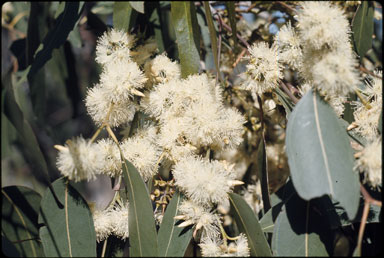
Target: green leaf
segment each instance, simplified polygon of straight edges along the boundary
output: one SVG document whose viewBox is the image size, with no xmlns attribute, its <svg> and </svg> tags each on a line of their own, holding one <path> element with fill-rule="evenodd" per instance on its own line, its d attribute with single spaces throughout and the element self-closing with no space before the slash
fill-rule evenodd
<svg viewBox="0 0 384 258">
<path fill-rule="evenodd" d="M 2 249 L 2 253 L 7 257 L 21 257 L 17 249 L 14 244 L 3 235 L 1 237 L 2 241 L 2 245 L 1 243 Z"/>
<path fill-rule="evenodd" d="M 378 123 L 378 130 L 381 135 L 382 133 L 382 123 L 383 111 L 381 111 Z"/>
<path fill-rule="evenodd" d="M 238 40 L 237 39 L 236 19 L 235 12 L 235 2 L 233 1 L 226 1 L 225 3 L 228 13 L 229 20 L 232 31 L 232 36 L 234 43 L 234 49 L 236 50 Z"/>
<path fill-rule="evenodd" d="M 158 256 L 158 248 L 157 237 L 153 212 L 152 204 L 145 184 L 137 170 L 128 160 L 124 159 L 123 168 L 124 181 L 128 188 L 129 208 L 129 230 L 130 252 L 131 256 L 145 257 L 146 256 Z"/>
<path fill-rule="evenodd" d="M 233 214 L 240 232 L 244 233 L 247 237 L 251 256 L 259 257 L 262 256 L 272 256 L 270 248 L 262 230 L 257 218 L 252 210 L 248 205 L 244 199 L 239 195 L 234 193 L 230 193 L 229 197 L 231 208 L 231 213 Z"/>
<path fill-rule="evenodd" d="M 122 30 L 126 32 L 130 32 L 133 27 L 134 26 L 136 21 L 137 15 L 138 14 L 136 10 L 134 10 L 129 2 L 116 2 L 114 3 L 113 12 L 113 25 L 115 29 L 117 29 Z"/>
<path fill-rule="evenodd" d="M 256 161 L 258 172 L 258 177 L 260 180 L 262 197 L 264 209 L 264 213 L 266 213 L 271 207 L 268 185 L 269 185 L 268 179 L 267 158 L 266 152 L 265 141 L 264 137 L 261 137 L 257 152 L 257 163 Z"/>
<path fill-rule="evenodd" d="M 372 48 L 372 38 L 374 26 L 373 16 L 374 12 L 374 7 L 372 1 L 363 1 L 357 10 L 352 22 L 353 39 L 355 48 L 358 55 L 363 58 L 365 54 L 368 50 Z"/>
<path fill-rule="evenodd" d="M 38 193 L 31 189 L 21 186 L 10 186 L 2 188 L 2 233 L 8 240 L 12 242 L 15 247 L 22 257 L 39 257 L 43 256 L 43 249 L 41 244 L 38 240 L 38 213 L 40 205 L 41 197 Z"/>
<path fill-rule="evenodd" d="M 279 100 L 283 106 L 285 110 L 286 114 L 286 118 L 288 119 L 295 105 L 294 104 L 284 92 L 279 88 L 275 88 L 274 91 L 276 94 Z"/>
<path fill-rule="evenodd" d="M 65 43 L 69 34 L 73 29 L 79 18 L 82 11 L 83 5 L 85 3 L 77 2 L 66 2 L 65 7 L 63 11 L 55 21 L 55 27 L 49 32 L 40 45 L 35 55 L 34 61 L 29 72 L 28 77 L 33 76 L 52 56 L 52 52 L 54 48 L 58 48 Z"/>
<path fill-rule="evenodd" d="M 291 176 L 294 186 L 301 198 L 308 200 L 328 194 L 334 199 L 340 202 L 341 206 L 346 210 L 349 217 L 354 218 L 358 209 L 360 188 L 359 185 L 359 174 L 353 170 L 354 164 L 353 152 L 346 132 L 341 126 L 338 118 L 331 107 L 315 92 L 310 91 L 298 102 L 288 120 L 286 141 L 287 153 Z"/>
<path fill-rule="evenodd" d="M 195 7 L 193 2 L 183 1 L 172 1 L 171 4 L 172 21 L 176 36 L 179 54 L 181 69 L 182 78 L 185 78 L 192 74 L 198 73 L 199 71 L 200 60 L 199 49 L 200 43 L 199 34 L 199 29 L 196 16 L 196 12 Z"/>
<path fill-rule="evenodd" d="M 44 226 L 40 228 L 40 237 L 42 241 L 45 255 L 53 257 L 96 257 L 96 236 L 93 223 L 92 215 L 86 201 L 83 198 L 69 182 L 64 178 L 60 178 L 52 184 L 59 200 L 62 204 L 58 203 L 50 191 L 46 191 L 41 202 L 41 207 L 38 219 L 39 223 L 44 223 Z"/>
<path fill-rule="evenodd" d="M 274 231 L 272 241 L 272 249 L 275 256 L 328 256 L 332 253 L 330 250 L 332 246 L 333 235 L 327 219 L 326 214 L 320 207 L 317 207 L 312 203 L 316 201 L 303 201 L 296 193 L 283 206 L 275 222 Z"/>
<path fill-rule="evenodd" d="M 160 257 L 183 257 L 189 243 L 192 237 L 192 228 L 181 228 L 177 227 L 177 223 L 174 219 L 178 212 L 178 208 L 182 202 L 184 197 L 182 194 L 177 191 L 173 196 L 171 201 L 168 206 L 164 215 L 158 234 L 159 254 Z"/>
<path fill-rule="evenodd" d="M 208 1 L 203 1 L 204 8 L 207 22 L 210 36 L 211 42 L 211 46 L 213 54 L 214 61 L 216 69 L 216 71 L 219 71 L 218 56 L 218 47 L 216 30 L 214 24 L 212 14 L 210 9 L 210 5 Z M 219 75 L 220 76 L 221 76 L 220 72 Z"/>
<path fill-rule="evenodd" d="M 138 12 L 144 14 L 144 1 L 129 1 L 129 3 L 132 7 L 134 9 Z"/>
<path fill-rule="evenodd" d="M 367 143 L 367 140 L 363 137 L 357 133 L 353 130 L 346 131 L 349 125 L 349 123 L 343 119 L 340 118 L 339 120 L 340 124 L 344 131 L 348 133 L 348 135 L 351 139 L 355 141 L 364 147 Z"/>
<path fill-rule="evenodd" d="M 260 221 L 260 225 L 262 229 L 263 233 L 264 232 L 272 233 L 274 230 L 274 224 L 277 217 L 280 212 L 284 202 L 281 202 L 279 203 L 268 210 L 268 212 L 264 214 Z"/>
<path fill-rule="evenodd" d="M 10 74 L 7 74 L 4 78 L 3 83 L 4 87 L 2 91 L 2 109 L 4 113 L 14 127 L 17 131 L 19 139 L 23 146 L 30 165 L 31 164 L 32 172 L 36 178 L 47 186 L 51 184 L 50 182 L 48 170 L 46 162 L 43 155 L 41 151 L 37 140 L 31 126 L 28 121 L 24 117 L 23 112 L 21 111 L 19 106 L 16 102 L 14 97 Z"/>
<path fill-rule="evenodd" d="M 149 19 L 149 21 L 153 26 L 153 28 L 158 49 L 159 49 L 159 53 L 163 53 L 165 49 L 164 45 L 165 43 L 163 34 L 164 35 L 165 35 L 164 28 L 165 25 L 163 21 L 160 5 L 158 2 L 151 2 L 151 6 L 153 6 L 153 10 L 151 15 Z"/>
</svg>

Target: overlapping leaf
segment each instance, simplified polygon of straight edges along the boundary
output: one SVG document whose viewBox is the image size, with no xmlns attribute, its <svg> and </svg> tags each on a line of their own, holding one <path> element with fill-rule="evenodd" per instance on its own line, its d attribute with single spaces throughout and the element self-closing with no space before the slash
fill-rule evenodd
<svg viewBox="0 0 384 258">
<path fill-rule="evenodd" d="M 156 232 L 152 206 L 146 186 L 137 170 L 129 161 L 125 159 L 123 165 L 123 174 L 125 183 L 128 189 L 129 207 L 129 230 L 130 252 L 131 256 L 145 257 L 158 255 L 157 233 Z"/>
<path fill-rule="evenodd" d="M 359 174 L 353 170 L 354 164 L 353 154 L 346 131 L 341 126 L 336 115 L 333 110 L 324 100 L 319 97 L 317 93 L 311 90 L 299 101 L 289 118 L 288 122 L 286 142 L 289 167 L 293 183 L 298 193 L 303 199 L 308 200 L 328 194 L 334 199 L 340 202 L 341 206 L 345 209 L 350 218 L 354 218 L 358 208 L 360 187 L 359 186 Z M 347 190 L 349 194 L 345 194 Z"/>
<path fill-rule="evenodd" d="M 40 205 L 41 197 L 38 193 L 26 187 L 20 186 L 10 186 L 2 188 L 2 233 L 14 246 L 22 257 L 40 257 L 44 255 L 42 245 L 38 238 L 38 213 Z"/>
<path fill-rule="evenodd" d="M 193 2 L 183 1 L 172 1 L 171 3 L 172 21 L 174 28 L 176 36 L 179 54 L 180 63 L 181 67 L 181 73 L 183 78 L 185 78 L 189 75 L 194 74 L 199 72 L 200 59 L 199 48 L 199 29 L 196 16 L 196 12 L 195 7 Z"/>
<path fill-rule="evenodd" d="M 184 197 L 180 192 L 176 192 L 173 196 L 171 201 L 168 206 L 163 218 L 160 228 L 158 236 L 159 252 L 159 257 L 183 257 L 186 249 L 192 237 L 192 228 L 181 228 L 177 227 L 178 222 L 173 218 L 177 215 L 178 209 Z"/>
<path fill-rule="evenodd" d="M 261 228 L 257 218 L 252 210 L 248 205 L 244 199 L 239 195 L 234 193 L 230 193 L 229 197 L 231 208 L 231 213 L 233 214 L 240 232 L 244 233 L 247 237 L 251 256 L 259 257 L 262 256 L 272 256 L 268 243 Z"/>
<path fill-rule="evenodd" d="M 373 20 L 374 8 L 372 1 L 363 1 L 359 7 L 352 22 L 353 39 L 356 51 L 361 58 L 363 58 L 365 54 L 368 50 L 372 48 L 372 38 L 374 26 Z"/>
<path fill-rule="evenodd" d="M 42 241 L 45 255 L 52 257 L 96 257 L 96 236 L 94 228 L 92 216 L 89 208 L 85 200 L 65 178 L 60 178 L 52 184 L 59 200 L 62 204 L 57 203 L 50 191 L 46 191 L 41 202 L 41 207 L 38 219 L 39 223 L 44 223 L 44 226 L 40 228 L 39 234 Z"/>
</svg>

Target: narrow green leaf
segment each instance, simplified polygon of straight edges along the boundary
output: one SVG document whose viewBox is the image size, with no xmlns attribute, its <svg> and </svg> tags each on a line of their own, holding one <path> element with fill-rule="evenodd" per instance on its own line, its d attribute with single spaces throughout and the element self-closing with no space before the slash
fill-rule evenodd
<svg viewBox="0 0 384 258">
<path fill-rule="evenodd" d="M 267 212 L 271 207 L 268 185 L 269 185 L 268 179 L 267 160 L 265 141 L 264 137 L 261 137 L 257 153 L 257 162 L 256 162 L 258 170 L 258 177 L 260 180 L 262 196 L 263 203 L 264 209 L 264 213 L 268 213 Z"/>
<path fill-rule="evenodd" d="M 304 199 L 308 200 L 328 194 L 334 199 L 340 202 L 341 206 L 346 210 L 349 217 L 354 218 L 358 209 L 360 188 L 359 185 L 359 174 L 353 170 L 354 164 L 353 152 L 346 131 L 342 128 L 338 118 L 331 107 L 315 92 L 310 90 L 298 103 L 290 116 L 288 121 L 286 141 L 288 161 L 291 175 L 294 186 L 299 195 Z"/>
<path fill-rule="evenodd" d="M 77 2 L 66 2 L 65 7 L 63 11 L 55 21 L 55 27 L 49 32 L 40 45 L 35 55 L 34 61 L 29 72 L 28 77 L 32 76 L 51 58 L 53 49 L 59 47 L 65 43 L 69 34 L 73 29 L 79 18 L 82 11 L 83 5 L 85 3 Z"/>
<path fill-rule="evenodd" d="M 150 17 L 149 20 L 150 23 L 153 24 L 153 28 L 158 49 L 159 49 L 159 53 L 163 53 L 165 49 L 164 45 L 165 43 L 163 33 L 165 36 L 164 27 L 165 25 L 163 21 L 159 2 L 151 2 L 151 3 L 153 7 L 154 8 Z"/>
<path fill-rule="evenodd" d="M 196 12 L 195 7 L 193 2 L 183 1 L 172 1 L 171 4 L 172 21 L 176 36 L 179 54 L 181 69 L 182 77 L 185 78 L 192 74 L 199 73 L 200 58 L 199 49 L 200 44 L 199 33 L 199 29 L 196 16 Z"/>
<path fill-rule="evenodd" d="M 333 239 L 332 232 L 328 223 L 324 210 L 312 204 L 315 201 L 303 201 L 296 193 L 283 206 L 275 222 L 272 244 L 272 248 L 274 255 L 279 256 L 328 256 L 332 253 L 331 249 L 333 245 L 332 240 Z"/>
<path fill-rule="evenodd" d="M 41 202 L 41 206 L 38 219 L 39 223 L 44 223 L 44 226 L 40 228 L 40 237 L 42 241 L 45 255 L 52 257 L 96 257 L 96 236 L 93 223 L 92 215 L 86 201 L 65 178 L 60 178 L 52 184 L 58 198 L 62 205 L 57 203 L 54 197 L 49 190 L 46 191 Z"/>
<path fill-rule="evenodd" d="M 177 192 L 173 195 L 172 199 L 167 208 L 162 221 L 158 235 L 159 253 L 159 257 L 183 257 L 189 243 L 192 237 L 192 228 L 181 228 L 177 227 L 177 222 L 173 219 L 177 215 L 178 209 L 184 197 L 181 193 Z"/>
<path fill-rule="evenodd" d="M 41 197 L 38 193 L 31 189 L 21 186 L 11 186 L 2 188 L 2 233 L 8 240 L 12 242 L 14 246 L 22 257 L 39 257 L 43 256 L 43 248 L 38 238 L 38 213 L 40 205 Z"/>
<path fill-rule="evenodd" d="M 235 2 L 233 1 L 227 1 L 225 2 L 228 13 L 230 24 L 232 31 L 232 36 L 234 43 L 234 47 L 235 51 L 236 51 L 238 39 L 237 38 L 236 20 L 235 11 Z"/>
<path fill-rule="evenodd" d="M 373 16 L 374 12 L 374 7 L 372 1 L 363 1 L 357 10 L 352 23 L 353 39 L 355 48 L 358 55 L 363 58 L 365 54 L 368 50 L 372 48 L 372 38 L 374 26 Z"/>
<path fill-rule="evenodd" d="M 144 14 L 144 3 L 146 2 L 142 1 L 129 1 L 129 3 L 132 7 L 134 9 L 138 12 Z"/>
<path fill-rule="evenodd" d="M 288 119 L 295 105 L 294 104 L 284 92 L 279 88 L 275 88 L 274 91 L 276 94 L 278 98 L 282 104 L 285 110 L 286 114 L 286 118 Z"/>
<path fill-rule="evenodd" d="M 263 233 L 264 232 L 272 233 L 274 229 L 274 224 L 276 219 L 280 212 L 282 207 L 284 204 L 284 202 L 281 202 L 279 203 L 268 210 L 268 212 L 264 214 L 260 221 L 260 225 L 262 229 Z"/>
<path fill-rule="evenodd" d="M 248 205 L 244 199 L 239 195 L 234 193 L 230 193 L 229 197 L 231 208 L 231 213 L 233 213 L 237 225 L 240 231 L 246 235 L 248 240 L 248 244 L 250 251 L 251 256 L 259 257 L 262 256 L 272 256 L 270 248 L 262 230 L 257 218 L 252 210 Z"/>
<path fill-rule="evenodd" d="M 130 252 L 131 256 L 145 257 L 158 255 L 158 247 L 154 216 L 153 215 L 153 210 L 150 198 L 145 184 L 137 170 L 128 160 L 124 159 L 123 170 L 124 179 L 128 189 L 129 207 L 129 230 Z"/>
<path fill-rule="evenodd" d="M 132 29 L 135 24 L 137 16 L 137 11 L 133 9 L 130 3 L 128 2 L 116 2 L 114 3 L 113 12 L 113 25 L 115 29 L 124 30 L 122 31 L 128 32 Z"/>
<path fill-rule="evenodd" d="M 216 31 L 213 20 L 212 14 L 210 9 L 210 5 L 208 1 L 203 1 L 204 8 L 207 22 L 210 36 L 211 42 L 211 46 L 213 54 L 214 62 L 215 63 L 216 71 L 219 71 L 218 57 L 218 53 L 217 36 Z"/>
<path fill-rule="evenodd" d="M 27 157 L 32 168 L 32 172 L 36 178 L 47 186 L 51 184 L 50 182 L 48 170 L 46 162 L 43 155 L 41 151 L 37 140 L 30 124 L 24 117 L 23 113 L 20 109 L 18 104 L 16 103 L 11 82 L 11 77 L 7 75 L 4 77 L 3 84 L 5 86 L 2 91 L 2 109 L 4 113 L 14 127 L 17 131 L 19 139 L 23 146 Z"/>
</svg>

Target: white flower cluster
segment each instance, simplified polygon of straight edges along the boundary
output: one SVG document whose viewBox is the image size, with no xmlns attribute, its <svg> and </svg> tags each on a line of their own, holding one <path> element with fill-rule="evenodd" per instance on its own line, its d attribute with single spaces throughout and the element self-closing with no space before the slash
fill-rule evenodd
<svg viewBox="0 0 384 258">
<path fill-rule="evenodd" d="M 329 2 L 308 1 L 300 3 L 301 7 L 297 15 L 297 26 L 303 53 L 302 65 L 299 67 L 299 71 L 305 80 L 309 82 L 314 87 L 323 95 L 328 97 L 336 95 L 339 96 L 345 96 L 355 88 L 359 82 L 359 77 L 355 68 L 357 61 L 352 49 L 352 45 L 350 39 L 350 25 L 343 11 L 338 7 Z"/>
<path fill-rule="evenodd" d="M 280 56 L 279 55 L 277 47 L 274 43 L 271 48 L 270 48 L 266 42 L 260 42 L 248 48 L 250 55 L 247 59 L 249 60 L 249 63 L 247 64 L 246 79 L 242 86 L 243 89 L 249 90 L 255 94 L 259 95 L 265 92 L 269 91 L 278 86 L 279 81 L 283 76 L 282 71 L 282 65 L 279 61 Z"/>
<path fill-rule="evenodd" d="M 203 238 L 199 245 L 201 249 L 202 255 L 204 257 L 226 257 L 230 256 L 235 257 L 246 257 L 250 256 L 250 251 L 248 246 L 248 242 L 246 237 L 244 234 L 240 234 L 238 239 L 234 242 L 232 242 L 228 245 L 224 244 L 223 240 L 219 239 Z"/>
<path fill-rule="evenodd" d="M 128 218 L 128 202 L 123 205 L 124 206 L 116 205 L 114 206 L 102 211 L 94 211 L 92 215 L 93 217 L 94 225 L 96 234 L 96 238 L 97 242 L 103 241 L 110 235 L 114 235 L 124 240 L 129 237 Z"/>
</svg>

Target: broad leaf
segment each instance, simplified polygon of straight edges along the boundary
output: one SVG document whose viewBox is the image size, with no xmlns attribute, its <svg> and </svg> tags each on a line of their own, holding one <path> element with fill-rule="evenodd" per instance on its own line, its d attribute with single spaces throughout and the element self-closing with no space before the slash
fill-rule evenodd
<svg viewBox="0 0 384 258">
<path fill-rule="evenodd" d="M 96 257 L 96 236 L 94 228 L 92 216 L 89 208 L 85 200 L 65 178 L 60 178 L 52 184 L 59 200 L 63 204 L 58 204 L 51 192 L 47 190 L 44 195 L 42 200 L 38 219 L 39 223 L 44 223 L 44 226 L 40 228 L 40 237 L 42 241 L 45 255 L 53 257 Z"/>
<path fill-rule="evenodd" d="M 275 222 L 272 244 L 272 249 L 275 256 L 328 256 L 332 254 L 333 238 L 332 231 L 328 221 L 327 214 L 320 206 L 316 206 L 312 203 L 318 200 L 307 201 L 303 200 L 295 193 L 283 206 Z"/>
<path fill-rule="evenodd" d="M 122 31 L 128 32 L 132 29 L 135 24 L 137 16 L 137 11 L 133 9 L 130 3 L 128 2 L 116 2 L 114 3 L 113 12 L 113 25 L 115 29 L 124 30 Z"/>
<path fill-rule="evenodd" d="M 12 242 L 14 246 L 22 257 L 40 257 L 44 255 L 42 245 L 38 238 L 38 213 L 40 205 L 41 197 L 38 193 L 26 187 L 20 186 L 10 186 L 2 188 L 2 233 L 8 240 Z"/>
<path fill-rule="evenodd" d="M 123 165 L 123 174 L 125 183 L 128 189 L 129 207 L 129 230 L 130 252 L 131 256 L 145 257 L 158 255 L 158 250 L 157 235 L 156 231 L 152 205 L 146 186 L 137 170 L 129 161 L 125 159 Z"/>
<path fill-rule="evenodd" d="M 353 154 L 346 131 L 341 126 L 336 115 L 333 110 L 317 93 L 310 90 L 298 103 L 290 116 L 288 121 L 286 141 L 288 161 L 293 184 L 300 197 L 306 200 L 310 200 L 314 198 L 329 194 L 334 199 L 340 202 L 341 206 L 345 209 L 350 218 L 354 218 L 358 208 L 360 190 L 358 173 L 353 170 L 354 164 Z M 349 194 L 345 194 L 347 190 Z"/>
<path fill-rule="evenodd" d="M 180 63 L 181 67 L 181 73 L 183 78 L 185 78 L 189 75 L 194 74 L 199 72 L 200 59 L 199 50 L 199 45 L 200 41 L 199 36 L 199 29 L 196 16 L 196 12 L 195 7 L 193 2 L 183 1 L 172 1 L 171 3 L 172 21 L 176 36 L 179 54 Z"/>
<path fill-rule="evenodd" d="M 142 1 L 129 1 L 129 2 L 133 9 L 135 9 L 137 12 L 145 14 L 144 13 L 144 3 L 146 2 Z"/>
<path fill-rule="evenodd" d="M 360 6 L 359 6 L 352 22 L 353 39 L 355 48 L 360 58 L 363 58 L 365 54 L 368 50 L 372 48 L 372 38 L 374 26 L 373 16 L 374 12 L 374 7 L 372 1 L 363 1 Z"/>
<path fill-rule="evenodd" d="M 239 195 L 234 193 L 230 193 L 229 197 L 231 208 L 231 213 L 233 214 L 240 232 L 244 233 L 247 237 L 251 256 L 259 257 L 262 256 L 272 256 L 270 248 L 262 230 L 259 223 L 257 218 L 252 210 L 243 198 Z"/>
<path fill-rule="evenodd" d="M 168 206 L 164 215 L 160 228 L 158 236 L 159 252 L 159 257 L 183 257 L 189 243 L 192 237 L 192 228 L 181 228 L 177 227 L 178 222 L 173 219 L 178 214 L 178 208 L 183 200 L 183 195 L 177 191 L 173 196 L 171 201 Z"/>
<path fill-rule="evenodd" d="M 274 230 L 274 226 L 276 219 L 279 214 L 284 203 L 285 202 L 281 202 L 279 203 L 268 210 L 268 212 L 264 214 L 260 221 L 260 225 L 263 232 L 265 232 L 272 233 Z"/>
</svg>

